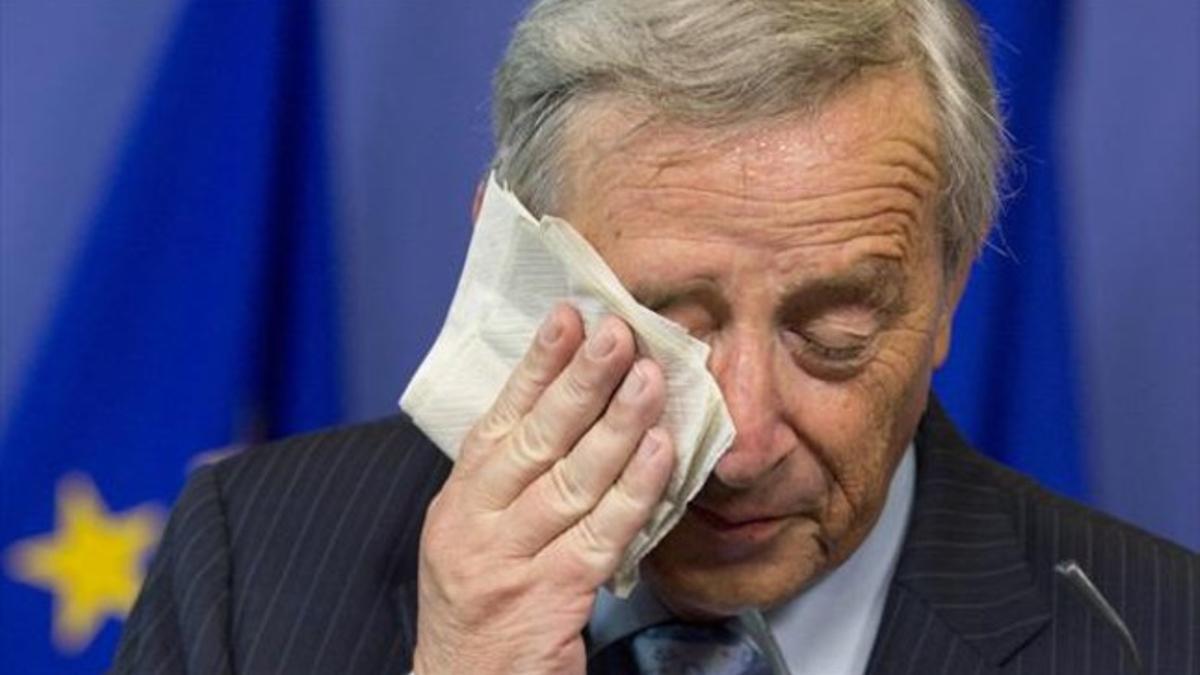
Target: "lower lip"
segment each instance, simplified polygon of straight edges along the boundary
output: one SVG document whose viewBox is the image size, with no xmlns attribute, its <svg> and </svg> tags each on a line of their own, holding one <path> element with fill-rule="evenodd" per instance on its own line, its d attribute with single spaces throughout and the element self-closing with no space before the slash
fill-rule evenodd
<svg viewBox="0 0 1200 675">
<path fill-rule="evenodd" d="M 763 543 L 771 539 L 786 523 L 786 517 L 777 517 L 758 519 L 736 523 L 729 522 L 710 512 L 696 506 L 689 506 L 688 511 L 695 521 L 721 540 L 732 543 L 755 545 Z"/>
</svg>

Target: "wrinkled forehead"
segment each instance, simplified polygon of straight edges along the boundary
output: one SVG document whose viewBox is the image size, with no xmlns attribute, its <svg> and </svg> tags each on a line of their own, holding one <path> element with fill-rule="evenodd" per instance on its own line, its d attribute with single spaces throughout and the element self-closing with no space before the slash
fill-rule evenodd
<svg viewBox="0 0 1200 675">
<path fill-rule="evenodd" d="M 941 166 L 936 119 L 925 81 L 912 68 L 890 68 L 862 74 L 820 105 L 765 119 L 751 118 L 730 124 L 698 126 L 664 117 L 647 102 L 631 100 L 618 93 L 593 95 L 568 123 L 563 144 L 567 183 L 563 201 L 611 182 L 668 182 L 684 172 L 693 180 L 730 171 L 740 174 L 747 198 L 754 198 L 757 191 L 778 195 L 781 189 L 796 189 L 804 197 L 805 182 L 794 180 L 809 170 L 875 160 L 909 167 L 928 177 L 935 187 L 941 183 Z"/>
<path fill-rule="evenodd" d="M 666 239 L 733 243 L 745 251 L 825 251 L 804 266 L 842 257 L 845 241 L 887 238 L 889 248 L 908 265 L 937 258 L 936 204 L 941 182 L 934 121 L 921 79 L 904 72 L 888 72 L 852 85 L 813 113 L 803 113 L 720 129 L 684 125 L 618 104 L 594 107 L 571 132 L 568 187 L 561 215 L 576 225 L 599 250 L 628 253 L 625 246 L 610 247 L 614 239 Z"/>
</svg>

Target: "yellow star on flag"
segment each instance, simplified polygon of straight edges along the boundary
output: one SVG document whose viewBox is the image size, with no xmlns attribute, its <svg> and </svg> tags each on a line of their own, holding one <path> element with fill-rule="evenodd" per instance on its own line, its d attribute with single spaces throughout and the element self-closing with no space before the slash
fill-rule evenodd
<svg viewBox="0 0 1200 675">
<path fill-rule="evenodd" d="M 5 552 L 10 575 L 21 582 L 47 590 L 54 596 L 53 637 L 55 645 L 63 652 L 77 653 L 88 646 L 108 618 L 122 619 L 130 610 L 142 583 L 148 555 L 157 542 L 161 531 L 162 511 L 154 505 L 144 504 L 119 514 L 109 512 L 92 482 L 84 475 L 67 475 L 58 482 L 56 493 L 56 526 L 54 531 L 16 542 Z"/>
</svg>

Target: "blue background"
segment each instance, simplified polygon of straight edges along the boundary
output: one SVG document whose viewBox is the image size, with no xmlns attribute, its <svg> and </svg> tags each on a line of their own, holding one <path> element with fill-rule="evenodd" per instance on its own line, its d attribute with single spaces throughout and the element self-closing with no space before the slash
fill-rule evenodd
<svg viewBox="0 0 1200 675">
<path fill-rule="evenodd" d="M 113 510 L 172 498 L 195 451 L 250 437 L 387 414 L 440 325 L 469 235 L 470 198 L 490 156 L 489 78 L 524 2 L 326 2 L 284 19 L 266 3 L 192 3 L 183 1 L 93 3 L 0 1 L 0 429 L 9 434 L 3 452 L 5 541 L 51 529 L 53 477 L 67 468 L 121 468 L 97 485 Z M 1194 548 L 1200 548 L 1200 50 L 1200 5 L 1189 0 L 1128 2 L 976 2 L 991 29 L 1021 168 L 997 244 L 979 263 L 960 319 L 950 366 L 937 382 L 952 411 L 979 444 L 1056 488 Z M 135 306 L 134 315 L 164 322 L 155 346 L 194 352 L 216 324 L 266 339 L 231 338 L 204 357 L 225 365 L 207 389 L 179 383 L 143 384 L 144 401 L 44 393 L 54 368 L 95 367 L 95 358 L 64 357 L 86 325 L 105 330 L 104 313 L 125 299 L 101 282 L 147 258 L 171 260 L 170 235 L 159 244 L 137 229 L 112 237 L 131 207 L 152 215 L 162 232 L 215 232 L 203 261 L 141 269 L 159 302 L 194 310 L 164 314 L 163 305 Z M 49 595 L 35 589 L 4 587 L 0 632 L 20 624 L 30 661 L 9 661 L 15 642 L 1 642 L 0 670 L 94 672 L 107 660 L 119 627 L 112 621 L 88 652 L 59 662 L 39 660 L 49 621 Z M 105 416 L 102 404 L 136 406 L 155 427 L 133 442 L 108 425 L 95 451 L 58 441 L 31 454 L 15 439 L 28 418 L 66 426 Z M 159 448 L 164 456 L 159 485 L 146 489 L 126 468 Z M 260 325 L 235 298 L 249 297 L 266 307 L 303 306 Z M 283 350 L 288 358 L 242 383 L 243 370 Z M 183 428 L 178 420 L 203 407 L 214 422 Z M 319 392 L 300 401 L 279 401 L 279 391 Z M 228 273 L 269 267 L 271 281 Z M 120 258 L 130 240 L 147 249 L 143 257 Z M 162 184 L 158 166 L 179 170 L 179 182 Z M 203 131 L 221 142 L 187 145 Z M 270 133 L 283 145 L 255 144 Z M 98 367 L 89 382 L 109 377 Z M 291 56 L 276 64 L 273 49 Z"/>
</svg>

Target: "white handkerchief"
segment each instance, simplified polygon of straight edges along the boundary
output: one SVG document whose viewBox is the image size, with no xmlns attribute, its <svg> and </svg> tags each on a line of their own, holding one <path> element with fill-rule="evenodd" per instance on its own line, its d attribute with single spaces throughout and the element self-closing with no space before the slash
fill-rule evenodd
<svg viewBox="0 0 1200 675">
<path fill-rule="evenodd" d="M 612 314 L 626 321 L 635 334 L 639 354 L 655 359 L 666 377 L 666 407 L 659 424 L 673 437 L 678 460 L 664 499 L 649 522 L 630 544 L 611 583 L 614 594 L 625 598 L 638 581 L 638 564 L 676 523 L 734 437 L 734 427 L 719 388 L 705 366 L 710 349 L 679 326 L 636 302 L 591 245 L 568 222 L 549 216 L 536 220 L 514 195 L 495 183 L 494 177 L 489 180 L 460 281 L 442 331 L 401 398 L 400 406 L 449 457 L 456 458 L 467 431 L 486 413 L 532 341 L 542 321 L 558 301 L 568 301 L 580 311 L 589 332 L 603 314 Z"/>
</svg>

